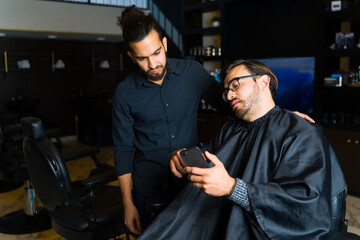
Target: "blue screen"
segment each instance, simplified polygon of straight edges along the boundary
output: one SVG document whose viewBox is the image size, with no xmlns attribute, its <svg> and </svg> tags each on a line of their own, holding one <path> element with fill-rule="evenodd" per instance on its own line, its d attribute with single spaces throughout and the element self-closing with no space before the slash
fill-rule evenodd
<svg viewBox="0 0 360 240">
<path fill-rule="evenodd" d="M 256 59 L 263 63 L 272 70 L 278 79 L 278 87 L 276 95 L 276 104 L 282 108 L 294 111 L 294 110 L 306 113 L 313 113 L 314 78 L 315 64 L 315 57 L 295 57 L 293 58 L 278 58 Z"/>
</svg>

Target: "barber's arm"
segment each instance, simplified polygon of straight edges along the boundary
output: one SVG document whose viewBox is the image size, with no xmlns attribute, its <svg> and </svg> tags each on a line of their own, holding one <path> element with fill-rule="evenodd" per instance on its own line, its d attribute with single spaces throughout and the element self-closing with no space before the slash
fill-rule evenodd
<svg viewBox="0 0 360 240">
<path fill-rule="evenodd" d="M 142 232 L 140 218 L 138 211 L 133 202 L 132 193 L 132 157 L 133 149 L 132 136 L 134 135 L 133 128 L 133 120 L 129 111 L 125 106 L 127 104 L 121 104 L 121 99 L 119 99 L 120 94 L 115 94 L 113 100 L 113 110 L 112 117 L 114 149 L 115 170 L 118 177 L 119 185 L 121 190 L 124 207 L 124 222 L 132 233 L 139 234 Z"/>
<path fill-rule="evenodd" d="M 194 76 L 194 84 L 198 84 L 197 85 L 201 92 L 201 98 L 208 104 L 215 108 L 219 111 L 225 114 L 232 114 L 233 112 L 229 106 L 226 102 L 222 100 L 222 94 L 223 88 L 222 84 L 215 80 L 215 78 L 211 75 L 209 73 L 203 66 L 197 62 L 193 66 L 197 69 L 194 71 L 196 74 L 196 76 Z"/>
<path fill-rule="evenodd" d="M 136 234 L 140 234 L 142 230 L 141 226 L 140 217 L 138 211 L 133 202 L 131 187 L 132 185 L 132 175 L 133 174 L 130 173 L 119 176 L 118 175 L 118 179 L 122 195 L 122 198 L 124 206 L 124 220 L 125 224 L 129 229 L 132 232 Z"/>
</svg>

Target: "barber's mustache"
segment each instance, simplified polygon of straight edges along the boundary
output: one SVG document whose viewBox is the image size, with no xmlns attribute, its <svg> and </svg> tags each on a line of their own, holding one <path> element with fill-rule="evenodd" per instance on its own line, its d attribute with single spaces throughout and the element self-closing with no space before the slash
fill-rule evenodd
<svg viewBox="0 0 360 240">
<path fill-rule="evenodd" d="M 159 65 L 154 68 L 149 69 L 147 72 L 148 73 L 152 73 L 150 72 L 158 69 L 164 68 L 163 65 Z"/>
</svg>

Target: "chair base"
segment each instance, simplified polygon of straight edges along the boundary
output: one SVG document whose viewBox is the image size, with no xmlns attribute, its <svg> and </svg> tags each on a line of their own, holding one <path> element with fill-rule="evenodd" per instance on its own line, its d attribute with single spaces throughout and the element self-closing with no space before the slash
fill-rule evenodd
<svg viewBox="0 0 360 240">
<path fill-rule="evenodd" d="M 16 189 L 19 188 L 25 184 L 22 182 L 11 182 L 1 181 L 0 179 L 0 193 L 3 193 L 11 191 Z"/>
<path fill-rule="evenodd" d="M 47 210 L 43 208 L 40 208 L 37 214 L 33 216 L 27 216 L 23 210 L 16 211 L 0 217 L 0 232 L 7 234 L 25 234 L 38 232 L 47 230 L 51 228 L 51 220 Z"/>
<path fill-rule="evenodd" d="M 113 238 L 119 239 L 120 236 L 125 236 L 126 240 L 130 240 L 130 235 L 124 223 L 123 222 L 119 222 L 109 225 L 103 226 L 100 228 L 96 230 L 88 231 L 77 231 L 64 226 L 58 223 L 53 219 L 52 220 L 52 227 L 57 234 L 68 240 L 96 240 L 111 239 L 115 239 Z"/>
</svg>

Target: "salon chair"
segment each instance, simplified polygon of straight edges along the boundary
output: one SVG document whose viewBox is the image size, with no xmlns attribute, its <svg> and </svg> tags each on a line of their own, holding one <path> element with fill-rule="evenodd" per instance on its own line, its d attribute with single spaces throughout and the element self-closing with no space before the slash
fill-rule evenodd
<svg viewBox="0 0 360 240">
<path fill-rule="evenodd" d="M 2 151 L 0 153 L 0 180 L 6 182 L 21 186 L 23 185 L 25 181 L 29 178 L 22 150 L 22 143 L 25 136 L 23 133 L 21 125 L 18 119 L 12 113 L 8 116 L 3 116 L 2 115 L 0 125 L 1 123 L 0 130 L 2 137 L 0 142 L 2 147 Z M 51 137 L 56 139 L 56 145 L 60 148 L 62 148 L 62 144 L 59 137 L 61 132 L 60 129 L 47 129 L 46 132 L 47 136 Z"/>
<path fill-rule="evenodd" d="M 120 188 L 116 186 L 109 186 L 108 183 L 114 180 L 112 171 L 104 172 L 76 182 L 71 182 L 67 168 L 58 150 L 54 145 L 39 128 L 39 122 L 27 118 L 23 123 L 27 125 L 27 129 L 31 131 L 30 137 L 25 138 L 23 144 L 24 154 L 31 181 L 38 197 L 42 204 L 48 211 L 51 217 L 51 223 L 54 230 L 60 235 L 66 239 L 72 239 L 76 240 L 87 239 L 106 239 L 115 238 L 120 235 L 125 234 L 128 240 L 129 236 L 123 220 L 123 206 Z"/>
<path fill-rule="evenodd" d="M 331 223 L 330 232 L 321 239 L 326 240 L 360 240 L 360 237 L 355 234 L 347 232 L 348 226 L 348 222 L 346 218 L 345 219 L 346 207 L 346 200 L 347 192 L 345 188 L 344 190 L 331 199 Z"/>
<path fill-rule="evenodd" d="M 24 138 L 21 133 L 21 128 L 20 124 L 14 124 L 5 126 L 6 136 L 0 127 L 0 135 L 2 135 L 2 151 L 0 155 L 0 169 L 1 191 L 2 193 L 10 191 L 23 186 L 26 181 L 29 177 L 22 150 L 22 141 Z M 36 212 L 31 212 L 31 208 L 27 208 L 28 204 L 31 203 L 31 189 L 28 184 L 26 184 L 24 194 L 24 208 L 7 214 L 0 217 L 0 232 L 8 234 L 23 234 L 42 231 L 51 228 L 50 218 L 47 212 L 41 211 L 41 208 Z M 30 192 L 30 195 L 26 194 Z"/>
<path fill-rule="evenodd" d="M 45 129 L 42 122 L 39 118 L 31 117 L 20 118 L 20 123 L 15 123 L 7 127 L 7 134 L 11 133 L 11 137 L 8 136 L 7 153 L 0 157 L 0 180 L 20 185 L 18 187 L 25 185 L 24 194 L 24 209 L 12 212 L 0 217 L 0 232 L 8 234 L 23 234 L 43 231 L 51 228 L 50 216 L 45 208 L 37 208 L 36 203 L 33 197 L 34 191 L 30 183 L 30 179 L 24 157 L 22 143 L 26 136 L 32 136 L 33 132 L 29 129 L 25 123 L 29 121 L 37 122 L 38 130 L 45 134 L 52 142 L 56 147 L 65 161 L 70 161 L 85 157 L 91 157 L 97 167 L 90 171 L 90 175 L 94 175 L 102 172 L 109 171 L 113 171 L 113 179 L 116 179 L 113 167 L 106 164 L 101 164 L 99 160 L 96 156 L 101 150 L 97 147 L 90 147 L 86 146 L 78 147 L 70 147 L 64 146 L 60 138 L 61 134 L 61 129 Z"/>
</svg>

